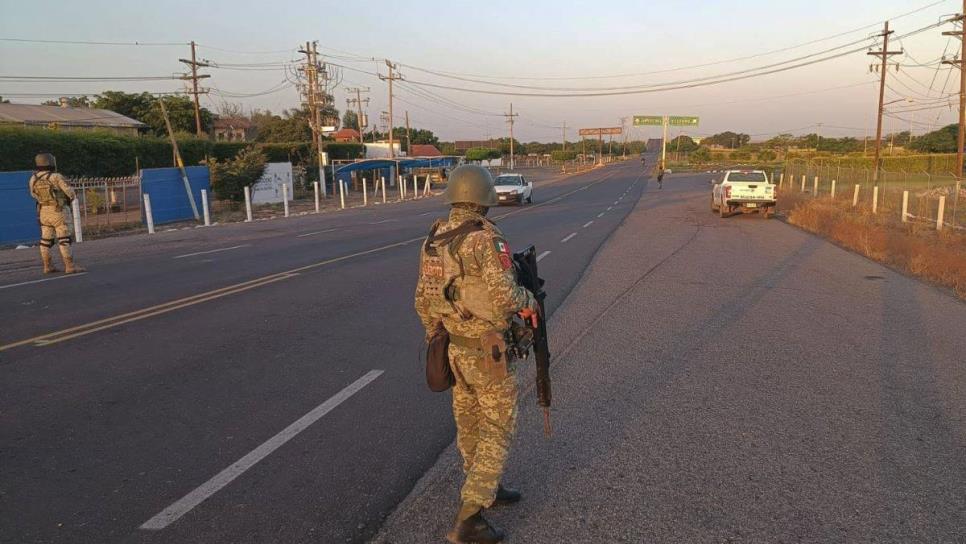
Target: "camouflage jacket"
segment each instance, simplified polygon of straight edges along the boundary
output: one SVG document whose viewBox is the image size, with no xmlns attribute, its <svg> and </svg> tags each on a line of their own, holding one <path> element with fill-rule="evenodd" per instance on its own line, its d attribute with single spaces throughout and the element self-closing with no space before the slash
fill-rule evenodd
<svg viewBox="0 0 966 544">
<path fill-rule="evenodd" d="M 61 174 L 53 172 L 36 172 L 31 177 L 28 183 L 29 191 L 31 195 L 37 202 L 38 206 L 52 206 L 61 208 L 74 199 L 76 195 L 74 191 Z"/>
<path fill-rule="evenodd" d="M 472 286 L 479 286 L 489 306 L 488 312 L 475 312 L 481 315 L 462 316 L 454 313 L 444 315 L 434 311 L 431 290 L 427 289 L 428 282 L 425 251 L 421 249 L 421 268 L 415 294 L 415 307 L 428 336 L 442 326 L 452 335 L 477 338 L 489 331 L 505 331 L 513 314 L 525 308 L 535 306 L 533 295 L 517 283 L 512 263 L 512 255 L 509 245 L 496 225 L 477 214 L 461 208 L 452 208 L 448 220 L 440 223 L 437 233 L 441 234 L 458 227 L 468 221 L 482 221 L 483 228 L 456 239 L 451 243 L 459 245 L 455 249 L 455 256 L 461 269 L 458 285 L 464 285 L 459 289 L 469 291 Z"/>
</svg>

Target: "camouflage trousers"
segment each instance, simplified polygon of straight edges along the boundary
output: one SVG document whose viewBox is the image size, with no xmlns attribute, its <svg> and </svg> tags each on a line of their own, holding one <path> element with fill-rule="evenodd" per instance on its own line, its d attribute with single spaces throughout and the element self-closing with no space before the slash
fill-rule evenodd
<svg viewBox="0 0 966 544">
<path fill-rule="evenodd" d="M 463 459 L 465 481 L 461 491 L 461 509 L 458 517 L 465 518 L 482 508 L 491 507 L 502 476 L 515 429 L 517 412 L 517 385 L 512 366 L 504 377 L 494 376 L 481 351 L 473 350 L 451 344 L 449 348 L 450 362 L 456 376 L 456 383 L 453 388 L 453 409 L 457 432 L 457 445 Z"/>
<path fill-rule="evenodd" d="M 56 244 L 66 265 L 72 258 L 70 247 L 71 241 L 70 229 L 65 219 L 64 209 L 56 206 L 47 205 L 39 207 L 39 221 L 41 228 L 41 238 L 39 245 L 41 256 L 47 271 L 50 261 L 50 249 Z"/>
</svg>

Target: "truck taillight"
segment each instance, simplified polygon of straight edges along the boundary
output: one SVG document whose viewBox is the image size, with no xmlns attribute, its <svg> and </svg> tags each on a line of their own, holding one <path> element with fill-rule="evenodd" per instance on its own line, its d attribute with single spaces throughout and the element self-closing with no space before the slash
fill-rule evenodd
<svg viewBox="0 0 966 544">
<path fill-rule="evenodd" d="M 725 196 L 726 199 L 730 199 L 731 195 L 731 189 L 732 189 L 730 185 L 726 185 L 724 188 L 724 192 Z"/>
</svg>

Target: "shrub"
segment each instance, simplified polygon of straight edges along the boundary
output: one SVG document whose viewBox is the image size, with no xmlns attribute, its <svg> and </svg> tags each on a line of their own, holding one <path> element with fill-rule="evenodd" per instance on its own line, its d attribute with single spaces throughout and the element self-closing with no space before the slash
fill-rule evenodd
<svg viewBox="0 0 966 544">
<path fill-rule="evenodd" d="M 480 161 L 499 158 L 502 158 L 502 152 L 498 149 L 479 147 L 467 149 L 465 156 L 466 160 L 475 161 Z"/>
<path fill-rule="evenodd" d="M 266 166 L 266 157 L 256 146 L 250 146 L 241 150 L 234 158 L 219 162 L 212 160 L 207 161 L 210 171 L 212 189 L 218 199 L 225 200 L 241 201 L 244 197 L 244 187 L 252 185 L 258 181 L 264 173 Z"/>
<path fill-rule="evenodd" d="M 577 156 L 577 152 L 575 151 L 555 150 L 551 152 L 551 158 L 555 161 L 568 161 L 575 160 Z"/>
</svg>

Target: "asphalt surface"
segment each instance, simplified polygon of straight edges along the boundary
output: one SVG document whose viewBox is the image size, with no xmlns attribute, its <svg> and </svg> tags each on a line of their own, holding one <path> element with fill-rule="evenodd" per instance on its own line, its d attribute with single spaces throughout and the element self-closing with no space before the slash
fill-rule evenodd
<svg viewBox="0 0 966 544">
<path fill-rule="evenodd" d="M 949 293 L 898 273 L 777 220 L 764 220 L 756 215 L 719 218 L 709 211 L 709 175 L 667 179 L 663 192 L 650 187 L 596 257 L 569 298 L 551 319 L 554 391 L 554 436 L 546 440 L 532 391 L 521 398 L 519 429 L 505 482 L 523 490 L 523 503 L 489 512 L 488 517 L 509 531 L 509 543 L 612 542 L 815 542 L 965 543 L 966 527 L 966 305 Z M 452 444 L 387 522 L 374 542 L 398 544 L 436 542 L 452 526 L 461 478 L 457 454 Z M 530 386 L 533 376 L 521 375 L 522 384 Z"/>
<path fill-rule="evenodd" d="M 423 383 L 421 328 L 412 309 L 419 242 L 433 220 L 447 213 L 439 198 L 334 213 L 113 238 L 77 245 L 76 256 L 89 272 L 71 277 L 40 278 L 35 248 L 0 253 L 0 542 L 248 543 L 275 542 L 358 542 L 367 541 L 454 439 L 448 396 L 430 393 Z M 544 256 L 540 266 L 550 285 L 549 307 L 553 310 L 562 303 L 598 250 L 647 189 L 639 163 L 632 161 L 575 176 L 538 174 L 533 206 L 493 210 L 513 246 L 533 243 Z"/>
</svg>

